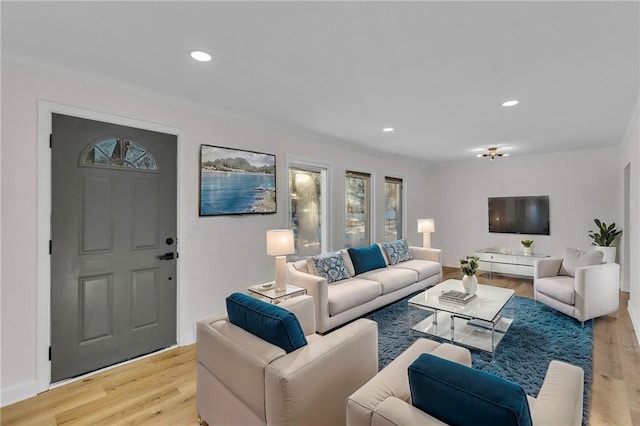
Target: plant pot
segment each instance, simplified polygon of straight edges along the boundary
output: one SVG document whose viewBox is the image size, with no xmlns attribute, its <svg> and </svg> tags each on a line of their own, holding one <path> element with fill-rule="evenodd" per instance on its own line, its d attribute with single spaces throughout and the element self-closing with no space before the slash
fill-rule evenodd
<svg viewBox="0 0 640 426">
<path fill-rule="evenodd" d="M 524 247 L 523 245 L 523 254 L 526 255 L 532 255 L 533 253 L 533 248 L 531 247 Z"/>
<path fill-rule="evenodd" d="M 603 252 L 604 256 L 603 257 L 603 262 L 608 263 L 610 263 L 615 262 L 616 256 L 616 247 L 614 246 L 604 247 L 606 246 L 592 246 L 593 250 Z"/>
<path fill-rule="evenodd" d="M 469 294 L 475 294 L 477 290 L 478 286 L 478 283 L 476 275 L 464 275 L 462 279 L 462 284 L 465 292 Z"/>
</svg>

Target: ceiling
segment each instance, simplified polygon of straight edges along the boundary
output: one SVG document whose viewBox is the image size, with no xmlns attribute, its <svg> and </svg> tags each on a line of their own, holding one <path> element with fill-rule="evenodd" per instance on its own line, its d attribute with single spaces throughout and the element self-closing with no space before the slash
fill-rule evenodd
<svg viewBox="0 0 640 426">
<path fill-rule="evenodd" d="M 495 146 L 512 157 L 544 153 L 620 146 L 640 91 L 640 10 L 638 2 L 254 2 L 1 2 L 2 57 L 47 64 L 97 75 L 189 101 L 215 111 L 222 111 L 296 130 L 328 140 L 433 163 L 475 159 L 476 152 Z M 210 63 L 196 63 L 187 54 L 191 49 L 202 49 L 214 55 Z M 521 101 L 516 107 L 504 108 L 500 103 L 513 98 Z M 396 128 L 392 133 L 381 132 L 387 126 Z"/>
</svg>

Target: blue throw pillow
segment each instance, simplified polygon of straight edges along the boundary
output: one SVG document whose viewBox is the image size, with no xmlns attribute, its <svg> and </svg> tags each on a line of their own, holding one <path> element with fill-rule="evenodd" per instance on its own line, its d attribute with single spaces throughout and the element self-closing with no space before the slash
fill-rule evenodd
<svg viewBox="0 0 640 426">
<path fill-rule="evenodd" d="M 455 425 L 507 425 L 530 426 L 532 422 L 525 390 L 520 386 L 491 374 L 462 365 L 430 354 L 421 354 L 408 368 L 410 390 L 413 406 L 448 424 Z"/>
<path fill-rule="evenodd" d="M 387 242 L 383 243 L 383 247 L 386 253 L 389 260 L 389 265 L 394 265 L 404 261 L 410 260 L 413 258 L 410 251 L 408 244 L 405 239 L 402 239 L 391 242 Z"/>
<path fill-rule="evenodd" d="M 279 306 L 270 304 L 242 293 L 234 293 L 226 298 L 227 313 L 230 322 L 274 345 L 278 346 L 288 353 L 308 344 L 301 326 L 295 314 Z"/>
<path fill-rule="evenodd" d="M 344 259 L 341 252 L 336 252 L 332 253 L 324 254 L 311 257 L 311 260 L 316 270 L 316 275 L 327 279 L 328 284 L 329 283 L 349 278 L 351 278 L 344 262 Z"/>
<path fill-rule="evenodd" d="M 354 267 L 355 273 L 357 275 L 372 270 L 386 267 L 386 263 L 378 245 L 377 244 L 373 244 L 367 247 L 348 248 L 348 252 Z"/>
</svg>

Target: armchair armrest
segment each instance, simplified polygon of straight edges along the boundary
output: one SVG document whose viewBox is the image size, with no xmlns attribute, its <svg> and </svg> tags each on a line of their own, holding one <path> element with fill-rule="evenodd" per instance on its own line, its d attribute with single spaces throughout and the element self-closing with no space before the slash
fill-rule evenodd
<svg viewBox="0 0 640 426">
<path fill-rule="evenodd" d="M 315 312 L 315 304 L 312 296 L 306 295 L 295 297 L 282 301 L 279 306 L 294 313 L 301 325 L 305 336 L 316 333 Z"/>
<path fill-rule="evenodd" d="M 442 249 L 426 248 L 414 246 L 411 246 L 410 249 L 412 256 L 416 259 L 434 261 L 432 262 L 442 263 L 441 258 Z"/>
<path fill-rule="evenodd" d="M 562 259 L 558 258 L 546 258 L 542 259 L 536 259 L 534 262 L 534 280 L 540 278 L 545 278 L 550 277 L 557 276 L 560 269 L 562 263 Z"/>
<path fill-rule="evenodd" d="M 600 316 L 609 314 L 617 311 L 619 307 L 619 286 L 620 268 L 617 263 L 602 263 L 604 264 L 576 268 L 575 273 L 575 290 L 576 294 L 575 307 L 582 314 L 582 318 L 576 318 L 583 322 L 583 321 Z"/>
<path fill-rule="evenodd" d="M 366 319 L 359 319 L 337 330 L 323 336 L 271 363 L 265 370 L 266 406 L 271 408 L 267 411 L 267 424 L 345 424 L 345 409 L 336 411 L 335 407 L 343 407 L 347 398 L 377 373 L 378 369 L 377 340 L 377 323 Z"/>
<path fill-rule="evenodd" d="M 287 263 L 286 281 L 291 284 L 307 289 L 307 294 L 313 297 L 315 304 L 316 330 L 327 330 L 328 326 L 325 319 L 329 317 L 328 304 L 328 297 L 327 280 L 321 277 L 297 270 L 292 262 Z"/>
<path fill-rule="evenodd" d="M 423 425 L 446 426 L 446 424 L 438 420 L 407 402 L 392 396 L 387 398 L 380 404 L 376 408 L 373 413 L 371 421 L 371 426 L 386 426 L 409 425 Z"/>
<path fill-rule="evenodd" d="M 532 412 L 533 425 L 573 425 L 578 426 L 582 424 L 584 381 L 584 373 L 581 368 L 560 361 L 552 360 L 549 366 Z"/>
</svg>

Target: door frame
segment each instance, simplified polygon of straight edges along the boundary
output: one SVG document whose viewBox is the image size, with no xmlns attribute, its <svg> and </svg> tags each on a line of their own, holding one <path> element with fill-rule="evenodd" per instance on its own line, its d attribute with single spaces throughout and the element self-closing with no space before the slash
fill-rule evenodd
<svg viewBox="0 0 640 426">
<path fill-rule="evenodd" d="M 37 207 L 36 252 L 37 264 L 36 277 L 37 281 L 36 294 L 37 303 L 36 336 L 36 392 L 40 393 L 51 388 L 51 362 L 49 358 L 49 349 L 51 342 L 51 312 L 50 308 L 51 274 L 49 248 L 49 241 L 51 237 L 51 225 L 50 220 L 52 207 L 51 156 L 49 141 L 52 130 L 52 114 L 57 113 L 82 118 L 176 135 L 177 139 L 176 180 L 177 198 L 176 202 L 177 240 L 180 244 L 182 235 L 187 235 L 182 223 L 181 182 L 180 176 L 184 135 L 184 130 L 159 124 L 43 100 L 38 100 L 37 132 Z M 176 267 L 176 334 L 177 346 L 185 342 L 186 336 L 181 336 L 181 263 L 178 257 Z M 178 251 L 184 254 L 184 243 Z"/>
</svg>

